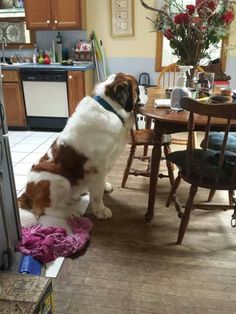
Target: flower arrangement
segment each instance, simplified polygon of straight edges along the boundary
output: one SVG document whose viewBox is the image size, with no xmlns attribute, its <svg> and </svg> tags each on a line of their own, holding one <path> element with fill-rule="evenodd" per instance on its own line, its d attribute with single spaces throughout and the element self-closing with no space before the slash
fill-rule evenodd
<svg viewBox="0 0 236 314">
<path fill-rule="evenodd" d="M 208 50 L 211 44 L 212 46 L 217 48 L 220 41 L 228 37 L 230 25 L 234 18 L 234 13 L 233 6 L 236 2 L 225 0 L 196 0 L 195 5 L 191 4 L 188 4 L 184 6 L 180 4 L 180 1 L 174 0 L 164 0 L 162 9 L 153 8 L 149 6 L 142 0 L 140 0 L 142 4 L 145 8 L 156 12 L 156 16 L 155 20 L 151 20 L 154 24 L 154 29 L 159 32 L 162 32 L 163 34 L 169 41 L 170 46 L 173 50 L 173 54 L 178 57 L 178 64 L 197 66 L 204 57 L 210 59 Z"/>
</svg>

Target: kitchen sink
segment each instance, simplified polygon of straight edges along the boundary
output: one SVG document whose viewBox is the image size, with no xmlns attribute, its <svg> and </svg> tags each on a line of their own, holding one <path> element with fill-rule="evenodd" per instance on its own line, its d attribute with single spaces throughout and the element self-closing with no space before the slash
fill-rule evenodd
<svg viewBox="0 0 236 314">
<path fill-rule="evenodd" d="M 30 63 L 11 63 L 13 64 L 3 63 L 4 62 L 0 63 L 1 66 L 20 66 L 25 65 Z"/>
<path fill-rule="evenodd" d="M 27 65 L 28 64 L 29 65 L 31 63 L 12 63 L 13 66 L 18 66 Z"/>
</svg>

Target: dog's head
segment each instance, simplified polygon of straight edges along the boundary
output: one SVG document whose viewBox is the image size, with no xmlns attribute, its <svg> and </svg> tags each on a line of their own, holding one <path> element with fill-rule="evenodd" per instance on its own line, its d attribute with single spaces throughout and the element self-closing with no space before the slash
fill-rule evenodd
<svg viewBox="0 0 236 314">
<path fill-rule="evenodd" d="M 123 73 L 116 73 L 118 74 L 113 74 L 108 77 L 107 80 L 102 83 L 100 83 L 96 90 L 97 94 L 101 96 L 104 96 L 119 104 L 126 112 L 131 112 L 136 104 L 139 103 L 141 99 L 145 99 L 144 93 L 145 93 L 144 89 L 139 88 L 137 80 L 131 75 Z"/>
</svg>

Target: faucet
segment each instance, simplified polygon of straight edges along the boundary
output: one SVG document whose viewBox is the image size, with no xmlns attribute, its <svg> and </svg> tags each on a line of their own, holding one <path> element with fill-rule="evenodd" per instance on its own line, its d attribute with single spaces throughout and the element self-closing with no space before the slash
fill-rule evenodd
<svg viewBox="0 0 236 314">
<path fill-rule="evenodd" d="M 23 54 L 22 51 L 23 45 L 20 45 L 18 51 L 19 53 L 17 55 L 17 62 L 22 63 L 24 62 Z"/>
<path fill-rule="evenodd" d="M 5 48 L 7 45 L 7 41 L 5 37 L 4 36 L 1 43 L 2 57 L 2 62 L 5 63 L 6 63 L 5 54 Z"/>
</svg>

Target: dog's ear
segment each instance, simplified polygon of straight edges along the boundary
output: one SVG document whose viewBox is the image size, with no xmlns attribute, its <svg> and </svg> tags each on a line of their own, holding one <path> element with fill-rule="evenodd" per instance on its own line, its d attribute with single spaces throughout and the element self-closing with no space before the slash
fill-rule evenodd
<svg viewBox="0 0 236 314">
<path fill-rule="evenodd" d="M 116 87 L 115 96 L 116 99 L 118 103 L 120 103 L 123 108 L 128 112 L 130 112 L 132 111 L 134 106 L 133 97 L 132 87 L 130 83 L 124 83 L 126 84 L 121 84 Z"/>
</svg>

